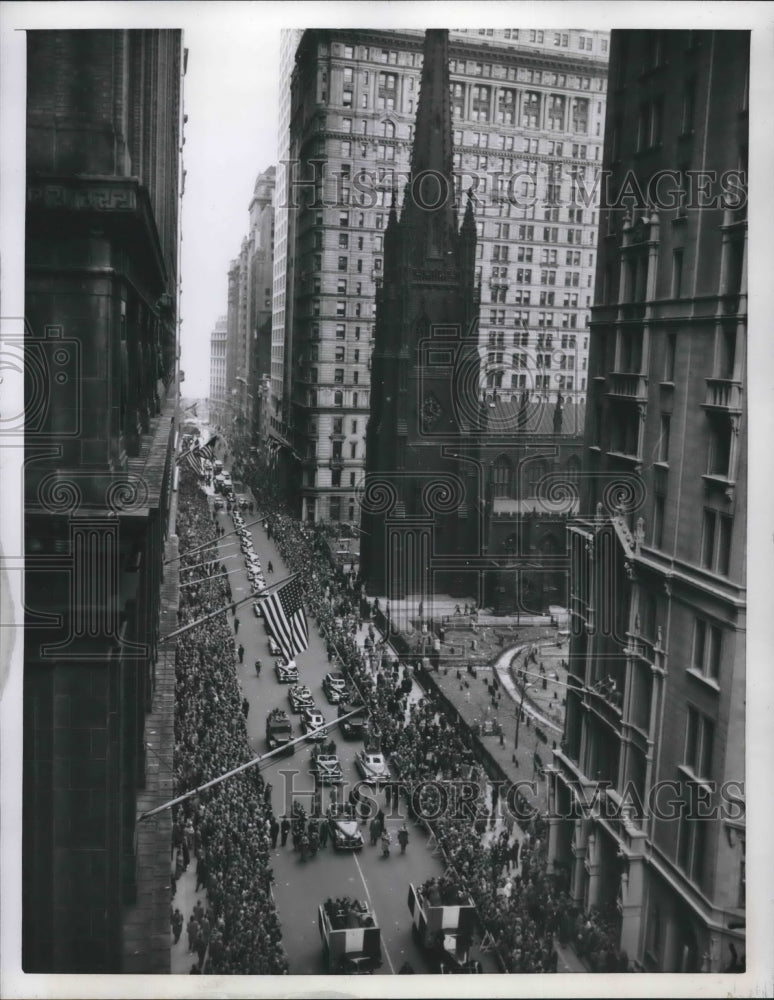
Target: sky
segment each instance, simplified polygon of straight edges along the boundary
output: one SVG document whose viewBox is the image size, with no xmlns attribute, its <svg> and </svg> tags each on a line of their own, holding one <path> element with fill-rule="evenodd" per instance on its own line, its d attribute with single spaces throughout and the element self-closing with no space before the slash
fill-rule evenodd
<svg viewBox="0 0 774 1000">
<path fill-rule="evenodd" d="M 248 231 L 248 209 L 257 175 L 276 162 L 280 28 L 277 17 L 267 17 L 256 4 L 237 8 L 225 3 L 222 14 L 211 7 L 190 20 L 183 41 L 190 54 L 183 90 L 187 118 L 182 162 L 186 173 L 183 203 L 181 262 L 182 288 L 181 367 L 187 376 L 181 390 L 186 397 L 207 396 L 209 389 L 209 336 L 218 317 L 226 313 L 228 268 Z"/>
</svg>

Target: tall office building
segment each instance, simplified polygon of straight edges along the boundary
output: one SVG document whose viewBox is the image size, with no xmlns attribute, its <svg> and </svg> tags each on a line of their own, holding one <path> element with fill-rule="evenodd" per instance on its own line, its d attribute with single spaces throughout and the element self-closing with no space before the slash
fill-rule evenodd
<svg viewBox="0 0 774 1000">
<path fill-rule="evenodd" d="M 288 435 L 289 373 L 286 369 L 286 359 L 290 359 L 287 347 L 291 339 L 293 316 L 293 295 L 287 295 L 293 267 L 292 243 L 287 240 L 291 214 L 289 210 L 290 144 L 291 84 L 297 49 L 303 29 L 282 29 L 280 41 L 278 155 L 275 184 L 275 222 L 272 295 L 271 366 L 268 400 L 271 439 L 267 448 L 273 473 L 283 476 L 287 469 L 287 461 L 277 462 L 279 450 L 291 447 Z"/>
<path fill-rule="evenodd" d="M 161 720 L 160 731 L 168 734 L 167 762 L 146 759 L 146 716 L 159 711 L 161 591 L 172 488 L 175 442 L 180 160 L 182 121 L 181 84 L 185 61 L 181 31 L 29 31 L 27 37 L 26 318 L 25 609 L 22 963 L 25 972 L 98 973 L 169 971 L 168 878 L 171 821 L 162 817 L 152 833 L 163 845 L 154 857 L 138 854 L 145 833 L 137 830 L 138 794 L 151 784 L 154 768 L 171 787 L 172 719 Z M 123 931 L 128 912 L 141 908 L 136 937 Z"/>
<path fill-rule="evenodd" d="M 232 261 L 228 274 L 228 302 L 225 373 L 226 383 L 226 413 L 223 428 L 237 463 L 237 472 L 248 458 L 252 448 L 257 447 L 257 438 L 266 435 L 260 429 L 262 414 L 264 426 L 267 421 L 265 376 L 269 376 L 271 349 L 272 286 L 273 259 L 275 167 L 271 166 L 257 176 L 249 208 L 249 235 L 242 240 L 239 256 Z"/>
<path fill-rule="evenodd" d="M 210 336 L 210 375 L 209 406 L 209 419 L 212 427 L 224 428 L 225 422 L 226 394 L 226 360 L 228 332 L 226 315 L 218 319 Z"/>
<path fill-rule="evenodd" d="M 278 393 L 283 374 L 283 457 L 289 465 L 293 495 L 304 519 L 358 521 L 357 485 L 363 473 L 365 425 L 370 407 L 370 357 L 373 346 L 375 296 L 383 275 L 384 234 L 393 187 L 400 195 L 406 179 L 420 84 L 422 32 L 306 30 L 298 47 L 291 95 L 287 223 L 278 219 L 278 249 L 274 273 L 285 261 L 284 325 L 275 299 L 272 393 Z M 598 32 L 491 31 L 449 33 L 450 96 L 453 131 L 452 167 L 458 175 L 457 195 L 472 188 L 477 224 L 476 278 L 481 285 L 479 344 L 483 365 L 482 390 L 505 399 L 528 392 L 554 402 L 558 393 L 580 400 L 586 392 L 587 327 L 596 255 L 598 172 L 600 168 L 607 74 L 607 34 Z M 344 471 L 331 467 L 334 420 L 347 421 L 345 448 L 355 459 Z"/>
<path fill-rule="evenodd" d="M 572 632 L 564 739 L 551 767 L 550 861 L 568 872 L 570 891 L 577 902 L 605 908 L 619 928 L 621 945 L 638 970 L 667 972 L 738 971 L 743 964 L 745 925 L 745 826 L 744 815 L 746 582 L 746 202 L 739 192 L 747 167 L 748 32 L 635 31 L 613 33 L 604 163 L 611 176 L 601 227 L 589 365 L 590 377 L 580 519 L 570 528 Z"/>
</svg>

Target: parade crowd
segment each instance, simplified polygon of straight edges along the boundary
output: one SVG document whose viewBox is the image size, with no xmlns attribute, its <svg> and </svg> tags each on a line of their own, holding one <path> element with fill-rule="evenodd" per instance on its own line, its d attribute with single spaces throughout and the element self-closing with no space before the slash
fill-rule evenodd
<svg viewBox="0 0 774 1000">
<path fill-rule="evenodd" d="M 191 972 L 205 972 L 215 974 L 279 974 L 287 972 L 288 964 L 281 941 L 281 929 L 270 891 L 269 854 L 273 819 L 262 777 L 256 768 L 233 777 L 174 808 L 173 849 L 179 857 L 178 867 L 197 862 L 197 889 L 201 883 L 207 895 L 208 910 L 199 903 L 187 926 L 189 949 L 200 959 Z M 236 671 L 232 611 L 208 619 L 178 638 L 176 655 L 175 790 L 177 796 L 233 769 L 251 758 Z M 191 572 L 184 569 L 214 558 L 216 533 L 205 496 L 189 471 L 180 472 L 177 530 L 181 555 L 196 547 L 197 551 L 181 561 L 181 582 L 205 577 L 208 567 L 198 565 Z M 180 627 L 229 604 L 232 594 L 226 577 L 180 588 L 179 620 Z M 173 916 L 173 927 L 178 937 L 181 918 Z M 197 548 L 210 539 L 212 546 Z"/>
<path fill-rule="evenodd" d="M 256 483 L 253 488 L 266 517 L 269 531 L 291 571 L 303 571 L 306 610 L 314 619 L 329 649 L 368 707 L 370 736 L 376 736 L 403 786 L 406 807 L 412 812 L 411 786 L 438 780 L 462 778 L 479 781 L 484 771 L 470 733 L 460 720 L 450 720 L 439 703 L 429 694 L 408 706 L 411 678 L 411 668 L 364 654 L 354 639 L 359 619 L 368 615 L 357 580 L 334 569 L 327 554 L 325 528 L 317 525 L 302 525 L 290 516 Z M 558 955 L 553 941 L 570 942 L 601 972 L 626 967 L 626 957 L 616 954 L 612 927 L 597 911 L 586 915 L 572 906 L 560 876 L 547 872 L 547 846 L 541 818 L 533 813 L 521 844 L 506 829 L 485 848 L 481 836 L 489 825 L 496 803 L 475 802 L 476 822 L 447 813 L 427 822 L 441 845 L 462 890 L 470 894 L 507 972 L 556 972 Z M 433 816 L 432 786 L 428 786 L 419 802 L 423 817 Z M 523 802 L 527 816 L 531 809 Z"/>
<path fill-rule="evenodd" d="M 431 693 L 409 705 L 413 670 L 381 655 L 385 647 L 374 634 L 364 655 L 356 640 L 358 626 L 371 612 L 356 578 L 332 567 L 324 526 L 299 524 L 257 479 L 251 483 L 267 531 L 291 572 L 300 572 L 306 609 L 357 696 L 368 707 L 368 738 L 377 741 L 401 783 L 406 807 L 417 816 L 413 787 L 462 777 L 486 785 L 474 738 L 460 719 L 451 719 Z M 440 811 L 434 819 L 428 788 L 421 798 L 421 815 L 441 846 L 461 892 L 470 895 L 506 972 L 554 972 L 558 966 L 554 941 L 571 942 L 599 972 L 626 966 L 626 958 L 615 951 L 613 928 L 600 913 L 584 914 L 572 908 L 561 876 L 546 871 L 547 854 L 542 819 L 532 813 L 520 846 L 510 823 L 485 847 L 481 837 L 494 822 L 495 798 L 490 809 L 481 797 L 474 805 L 474 817 Z M 192 851 L 204 860 L 210 914 L 203 914 L 209 939 L 207 972 L 262 974 L 288 971 L 278 919 L 270 894 L 269 851 L 281 829 L 283 846 L 291 833 L 293 844 L 307 858 L 326 846 L 327 832 L 316 816 L 283 817 L 281 826 L 271 813 L 260 773 L 252 769 L 183 804 L 175 822 L 193 830 Z M 197 786 L 250 759 L 235 666 L 234 635 L 229 613 L 216 616 L 179 638 L 177 663 L 176 776 L 178 792 Z M 205 497 L 190 477 L 182 476 L 178 524 L 181 552 L 216 536 Z M 180 623 L 195 620 L 232 599 L 226 578 L 181 589 Z M 207 558 L 199 549 L 192 562 Z"/>
</svg>

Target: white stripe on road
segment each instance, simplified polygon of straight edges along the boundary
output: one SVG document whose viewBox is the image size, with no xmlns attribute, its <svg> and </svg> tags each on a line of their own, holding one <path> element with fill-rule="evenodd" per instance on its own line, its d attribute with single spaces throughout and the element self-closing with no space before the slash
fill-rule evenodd
<svg viewBox="0 0 774 1000">
<path fill-rule="evenodd" d="M 357 868 L 364 886 L 365 890 L 371 910 L 375 913 L 376 912 L 365 877 L 359 863 L 356 852 L 353 852 L 352 856 L 355 861 Z M 392 974 L 395 975 L 395 969 L 390 956 L 383 934 L 380 934 L 382 946 L 383 950 Z"/>
</svg>

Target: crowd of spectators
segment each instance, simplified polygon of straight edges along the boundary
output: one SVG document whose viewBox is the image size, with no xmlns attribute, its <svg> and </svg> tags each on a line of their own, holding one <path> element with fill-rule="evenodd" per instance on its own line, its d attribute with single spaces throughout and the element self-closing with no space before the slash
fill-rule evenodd
<svg viewBox="0 0 774 1000">
<path fill-rule="evenodd" d="M 204 858 L 203 884 L 208 900 L 208 945 L 193 971 L 200 971 L 206 953 L 206 972 L 214 974 L 282 974 L 289 968 L 281 941 L 281 928 L 270 892 L 271 872 L 269 864 L 271 808 L 264 800 L 264 781 L 257 769 L 250 769 L 174 807 L 173 822 L 188 850 L 188 862 L 196 855 L 200 867 Z M 175 766 L 175 795 L 183 794 L 248 761 L 251 757 L 237 677 L 232 611 L 227 610 L 198 624 L 178 638 L 176 656 Z M 216 571 L 215 566 L 201 565 L 216 557 L 215 529 L 205 496 L 192 473 L 185 470 L 180 473 L 177 531 L 181 556 L 181 583 L 203 578 L 200 584 L 180 587 L 179 626 L 195 621 L 232 601 L 227 577 L 207 578 L 209 570 Z M 187 559 L 184 553 L 196 547 Z"/>
<path fill-rule="evenodd" d="M 435 816 L 432 782 L 463 778 L 485 785 L 483 768 L 473 737 L 460 718 L 449 718 L 440 701 L 429 693 L 409 705 L 412 669 L 364 654 L 354 639 L 359 621 L 368 620 L 370 609 L 359 580 L 335 567 L 330 560 L 326 527 L 314 524 L 304 525 L 288 515 L 280 500 L 257 480 L 252 484 L 266 527 L 291 571 L 300 572 L 307 610 L 338 663 L 369 712 L 368 738 L 376 742 L 401 780 L 408 805 L 417 815 L 411 786 L 423 785 L 420 807 L 422 817 Z M 498 804 L 493 798 L 490 810 L 481 798 L 473 804 L 477 821 L 455 815 L 453 810 L 437 810 L 438 816 L 426 822 L 441 846 L 462 891 L 472 896 L 484 927 L 495 947 L 506 972 L 556 972 L 558 957 L 554 940 L 572 943 L 594 970 L 606 971 L 627 969 L 627 957 L 616 950 L 615 920 L 596 911 L 585 914 L 571 904 L 563 872 L 547 872 L 547 844 L 542 818 L 533 811 L 520 847 L 507 831 L 484 848 L 481 837 Z M 529 804 L 522 803 L 530 816 Z"/>
</svg>

